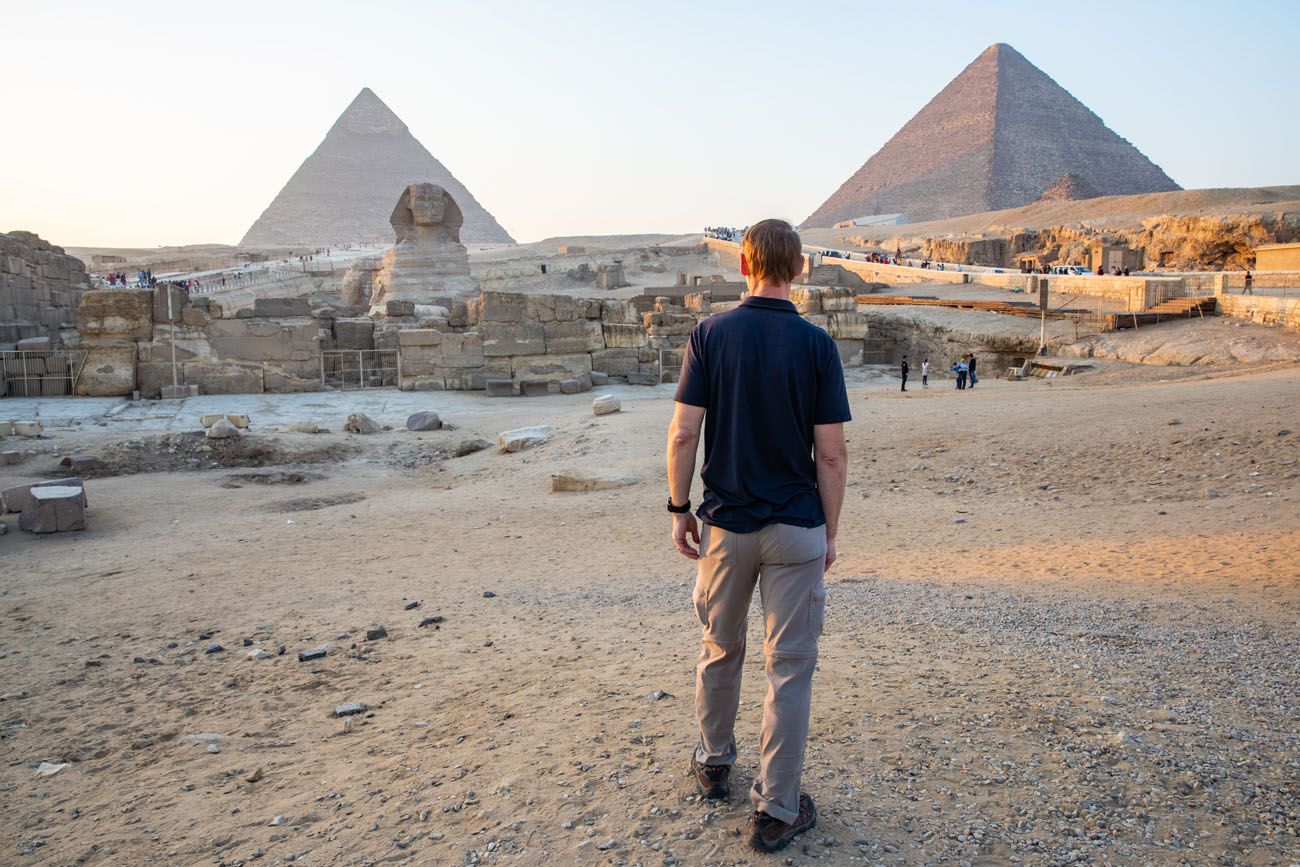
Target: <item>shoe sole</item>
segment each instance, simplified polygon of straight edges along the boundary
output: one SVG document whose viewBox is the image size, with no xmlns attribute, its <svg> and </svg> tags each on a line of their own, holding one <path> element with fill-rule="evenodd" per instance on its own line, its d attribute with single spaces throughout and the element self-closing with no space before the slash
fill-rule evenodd
<svg viewBox="0 0 1300 867">
<path fill-rule="evenodd" d="M 748 844 L 755 850 L 769 854 L 779 852 L 788 846 L 797 837 L 815 828 L 817 823 L 816 809 L 814 804 L 810 821 L 805 825 L 796 828 L 773 844 L 767 844 L 756 834 L 752 834 Z"/>
</svg>

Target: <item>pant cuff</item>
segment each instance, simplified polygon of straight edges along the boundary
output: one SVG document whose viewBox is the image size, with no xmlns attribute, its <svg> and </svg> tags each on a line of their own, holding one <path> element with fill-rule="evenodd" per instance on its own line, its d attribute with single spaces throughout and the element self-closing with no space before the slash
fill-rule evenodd
<svg viewBox="0 0 1300 867">
<path fill-rule="evenodd" d="M 750 800 L 755 809 L 787 824 L 794 824 L 798 817 L 797 802 L 795 811 L 788 810 L 761 795 L 758 790 L 756 782 L 750 793 Z"/>
</svg>

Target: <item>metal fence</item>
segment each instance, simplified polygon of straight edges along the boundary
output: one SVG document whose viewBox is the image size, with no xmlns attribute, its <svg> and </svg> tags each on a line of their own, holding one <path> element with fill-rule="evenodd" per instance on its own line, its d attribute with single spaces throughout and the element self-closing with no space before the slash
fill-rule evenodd
<svg viewBox="0 0 1300 867">
<path fill-rule="evenodd" d="M 328 350 L 321 353 L 321 381 L 323 387 L 331 387 L 342 390 L 368 388 L 397 387 L 400 367 L 399 353 L 397 349 L 385 350 L 372 349 L 368 350 Z"/>
<path fill-rule="evenodd" d="M 73 395 L 87 353 L 83 350 L 49 349 L 45 350 L 16 350 L 0 351 L 0 397 L 50 397 Z"/>
</svg>

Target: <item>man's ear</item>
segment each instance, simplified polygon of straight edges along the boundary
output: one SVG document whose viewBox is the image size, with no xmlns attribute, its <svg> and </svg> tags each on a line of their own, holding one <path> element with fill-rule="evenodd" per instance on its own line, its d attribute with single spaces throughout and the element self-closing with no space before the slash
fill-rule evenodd
<svg viewBox="0 0 1300 867">
<path fill-rule="evenodd" d="M 742 253 L 739 258 L 740 264 L 740 272 L 743 277 L 750 277 L 750 268 L 746 256 Z"/>
</svg>

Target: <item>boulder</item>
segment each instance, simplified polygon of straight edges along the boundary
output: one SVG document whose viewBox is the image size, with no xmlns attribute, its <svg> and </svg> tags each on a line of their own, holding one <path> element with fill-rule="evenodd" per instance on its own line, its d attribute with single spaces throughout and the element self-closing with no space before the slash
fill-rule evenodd
<svg viewBox="0 0 1300 867">
<path fill-rule="evenodd" d="M 349 415 L 344 426 L 345 432 L 360 434 L 370 434 L 379 433 L 382 429 L 380 425 L 366 415 L 359 413 L 354 413 Z"/>
<path fill-rule="evenodd" d="M 462 457 L 490 448 L 492 444 L 489 441 L 479 438 L 463 440 L 458 444 L 454 452 L 456 457 Z"/>
<path fill-rule="evenodd" d="M 513 453 L 535 447 L 549 441 L 553 433 L 553 428 L 543 425 L 521 428 L 500 433 L 498 442 L 501 453 Z"/>
<path fill-rule="evenodd" d="M 639 483 L 640 479 L 634 476 L 599 473 L 575 472 L 557 472 L 551 476 L 551 492 L 587 492 L 605 490 L 628 486 Z"/>
<path fill-rule="evenodd" d="M 593 401 L 593 413 L 598 416 L 615 413 L 621 411 L 621 403 L 619 399 L 612 395 L 602 395 L 597 397 Z"/>
<path fill-rule="evenodd" d="M 426 431 L 439 430 L 442 426 L 439 415 L 434 412 L 424 411 L 411 414 L 406 421 L 406 428 L 410 431 Z"/>
<path fill-rule="evenodd" d="M 239 429 L 223 416 L 206 429 L 206 437 L 214 439 L 224 439 L 240 436 Z"/>
</svg>

